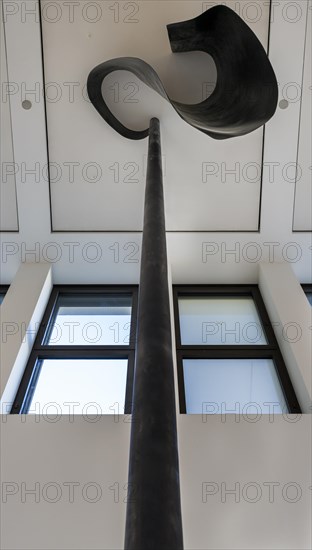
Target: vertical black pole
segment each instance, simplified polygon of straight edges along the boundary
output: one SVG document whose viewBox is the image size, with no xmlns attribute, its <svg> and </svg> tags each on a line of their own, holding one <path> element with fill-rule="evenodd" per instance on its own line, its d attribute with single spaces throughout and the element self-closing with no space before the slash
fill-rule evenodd
<svg viewBox="0 0 312 550">
<path fill-rule="evenodd" d="M 161 150 L 159 120 L 154 118 L 150 121 L 148 159 L 145 200 L 138 315 L 138 326 L 132 416 L 129 471 L 129 492 L 128 499 L 125 544 L 125 550 L 183 550 L 183 545 L 179 479 L 175 400 L 168 281 Z"/>
</svg>

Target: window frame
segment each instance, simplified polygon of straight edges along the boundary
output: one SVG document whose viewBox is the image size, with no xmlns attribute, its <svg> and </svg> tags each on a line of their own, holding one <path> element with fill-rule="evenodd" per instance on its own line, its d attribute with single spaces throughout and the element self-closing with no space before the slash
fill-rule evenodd
<svg viewBox="0 0 312 550">
<path fill-rule="evenodd" d="M 312 283 L 310 284 L 302 284 L 301 286 L 303 290 L 306 295 L 306 296 L 308 300 L 308 294 L 312 294 Z"/>
<path fill-rule="evenodd" d="M 274 331 L 264 304 L 258 285 L 254 284 L 249 285 L 235 284 L 233 285 L 173 285 L 173 295 L 177 364 L 178 387 L 180 414 L 187 414 L 186 407 L 185 389 L 183 365 L 183 359 L 272 359 L 275 366 L 276 373 L 290 414 L 301 414 L 302 412 L 297 398 L 286 366 L 275 336 Z M 226 344 L 214 345 L 182 345 L 181 341 L 180 320 L 178 301 L 183 296 L 205 297 L 209 296 L 218 297 L 251 297 L 254 301 L 255 306 L 267 340 L 267 344 L 255 345 Z"/>
<path fill-rule="evenodd" d="M 0 294 L 5 296 L 8 290 L 10 285 L 0 285 Z"/>
<path fill-rule="evenodd" d="M 124 414 L 131 414 L 135 353 L 138 299 L 138 285 L 54 285 L 46 309 L 38 329 L 34 344 L 28 360 L 12 406 L 10 414 L 26 414 L 35 389 L 30 387 L 38 378 L 40 374 L 40 361 L 48 359 L 127 359 L 128 361 Z M 43 344 L 45 336 L 55 321 L 58 309 L 57 304 L 59 297 L 65 295 L 109 294 L 132 295 L 132 302 L 130 335 L 129 344 L 123 345 L 53 345 Z"/>
</svg>

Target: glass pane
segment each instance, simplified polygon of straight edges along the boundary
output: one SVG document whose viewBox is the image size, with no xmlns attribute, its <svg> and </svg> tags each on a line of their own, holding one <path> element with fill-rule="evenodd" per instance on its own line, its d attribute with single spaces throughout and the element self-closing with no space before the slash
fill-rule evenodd
<svg viewBox="0 0 312 550">
<path fill-rule="evenodd" d="M 110 414 L 124 414 L 124 408 L 128 359 L 69 359 L 59 359 L 53 360 L 47 359 L 42 361 L 39 377 L 28 410 L 29 414 L 82 414 L 87 415 Z"/>
<path fill-rule="evenodd" d="M 254 303 L 253 299 L 249 297 L 199 297 L 201 296 L 191 297 L 179 297 L 179 307 L 181 338 L 182 345 L 253 345 L 265 345 L 267 342 L 261 322 Z"/>
<path fill-rule="evenodd" d="M 274 362 L 270 359 L 183 359 L 186 405 L 186 412 L 192 414 L 212 414 L 231 413 L 251 415 L 287 412 L 287 406 L 275 371 Z"/>
<path fill-rule="evenodd" d="M 312 304 L 312 292 L 307 292 L 306 294 L 309 302 L 311 306 Z"/>
<path fill-rule="evenodd" d="M 57 314 L 52 329 L 47 336 L 44 343 L 51 345 L 111 345 L 129 345 L 132 301 L 132 295 L 81 295 L 61 296 L 58 301 L 57 306 Z"/>
<path fill-rule="evenodd" d="M 3 301 L 5 296 L 5 294 L 1 293 L 0 293 L 0 306 Z"/>
</svg>

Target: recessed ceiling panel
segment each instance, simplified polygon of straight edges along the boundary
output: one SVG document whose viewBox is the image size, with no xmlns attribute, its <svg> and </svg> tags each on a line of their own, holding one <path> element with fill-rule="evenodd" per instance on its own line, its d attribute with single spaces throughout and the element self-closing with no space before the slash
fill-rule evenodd
<svg viewBox="0 0 312 550">
<path fill-rule="evenodd" d="M 312 134 L 311 130 L 312 110 L 311 96 L 312 84 L 312 43 L 311 38 L 312 34 L 311 27 L 311 8 L 308 15 L 305 51 L 303 85 L 302 83 L 301 115 L 298 148 L 298 157 L 297 178 L 295 190 L 294 219 L 294 223 L 293 227 L 294 231 L 312 231 Z M 293 94 L 296 94 L 296 86 L 293 86 Z"/>
<path fill-rule="evenodd" d="M 9 92 L 12 91 L 12 85 L 9 89 L 4 29 L 2 13 L 2 6 L 0 6 L 0 12 L 1 22 L 0 26 L 1 44 L 0 63 L 1 61 L 1 88 L 0 119 L 0 133 L 1 137 L 0 142 L 1 173 L 0 182 L 0 231 L 18 231 L 18 219 L 16 193 L 15 175 L 17 167 L 14 162 L 13 146 L 12 141 L 12 132 L 10 111 Z"/>
<path fill-rule="evenodd" d="M 115 133 L 97 113 L 87 98 L 86 83 L 90 71 L 98 64 L 112 58 L 125 56 L 140 57 L 155 68 L 172 98 L 185 103 L 198 103 L 214 90 L 216 79 L 216 68 L 210 56 L 201 52 L 175 54 L 171 52 L 166 28 L 167 24 L 192 18 L 218 3 L 195 1 L 159 1 L 119 2 L 101 1 L 53 2 L 42 0 L 42 25 L 50 173 L 52 223 L 53 231 L 142 231 L 147 141 L 130 141 Z M 168 103 L 128 72 L 114 72 L 104 81 L 102 91 L 111 109 L 123 123 L 134 129 L 145 129 L 151 117 L 159 117 L 161 125 L 165 192 L 168 231 L 258 231 L 259 221 L 263 129 L 236 139 L 216 141 L 192 128 L 182 121 Z M 264 0 L 253 2 L 243 0 L 226 3 L 239 13 L 267 48 L 269 24 L 269 3 Z"/>
</svg>

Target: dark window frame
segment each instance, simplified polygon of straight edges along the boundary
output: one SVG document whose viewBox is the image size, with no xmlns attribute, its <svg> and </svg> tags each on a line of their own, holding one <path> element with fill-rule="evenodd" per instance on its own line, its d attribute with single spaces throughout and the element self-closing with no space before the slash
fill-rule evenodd
<svg viewBox="0 0 312 550">
<path fill-rule="evenodd" d="M 128 363 L 124 414 L 131 414 L 132 402 L 133 378 L 135 358 L 135 346 L 137 319 L 138 291 L 138 285 L 54 285 L 44 314 L 37 333 L 34 344 L 12 406 L 10 414 L 27 414 L 28 407 L 35 389 L 35 385 L 40 373 L 40 360 L 49 359 L 127 359 Z M 57 315 L 57 299 L 63 295 L 86 295 L 111 294 L 132 296 L 132 309 L 129 345 L 65 345 L 61 346 L 43 344 L 45 336 L 54 322 Z"/>
<path fill-rule="evenodd" d="M 312 292 L 312 282 L 311 284 L 307 283 L 305 283 L 301 285 L 305 293 L 309 292 L 308 293 Z"/>
<path fill-rule="evenodd" d="M 274 331 L 264 304 L 258 285 L 173 285 L 173 292 L 176 346 L 177 356 L 177 367 L 180 414 L 186 414 L 186 406 L 183 362 L 183 358 L 220 359 L 261 359 L 265 358 L 273 360 L 274 365 L 289 412 L 295 414 L 301 414 L 301 409 L 291 382 L 289 374 L 275 336 Z M 267 345 L 242 345 L 232 344 L 210 345 L 182 345 L 181 339 L 178 299 L 183 296 L 240 297 L 244 296 L 253 298 L 267 341 Z"/>
<path fill-rule="evenodd" d="M 0 295 L 4 295 L 5 296 L 8 290 L 10 285 L 0 285 Z"/>
<path fill-rule="evenodd" d="M 302 284 L 301 286 L 306 295 L 311 294 L 312 294 L 312 284 Z"/>
</svg>

